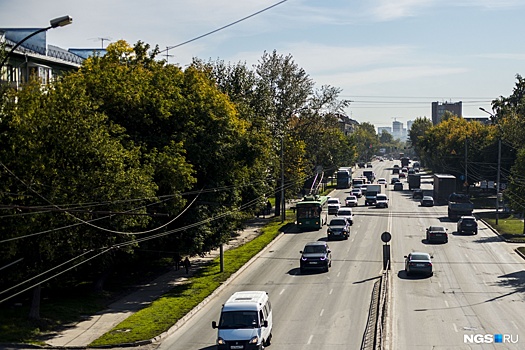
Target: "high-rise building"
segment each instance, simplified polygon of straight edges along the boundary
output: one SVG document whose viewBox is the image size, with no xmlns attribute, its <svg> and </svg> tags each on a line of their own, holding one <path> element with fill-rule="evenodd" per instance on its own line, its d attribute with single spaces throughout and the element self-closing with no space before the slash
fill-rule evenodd
<svg viewBox="0 0 525 350">
<path fill-rule="evenodd" d="M 458 117 L 462 117 L 462 101 L 457 102 L 453 103 L 446 102 L 442 103 L 438 102 L 432 102 L 432 121 L 433 125 L 437 125 L 441 122 L 443 115 L 445 111 L 449 111 Z"/>
<path fill-rule="evenodd" d="M 392 124 L 392 134 L 394 138 L 395 139 L 399 139 L 403 140 L 404 137 L 403 132 L 403 123 L 398 121 L 394 120 Z"/>
</svg>

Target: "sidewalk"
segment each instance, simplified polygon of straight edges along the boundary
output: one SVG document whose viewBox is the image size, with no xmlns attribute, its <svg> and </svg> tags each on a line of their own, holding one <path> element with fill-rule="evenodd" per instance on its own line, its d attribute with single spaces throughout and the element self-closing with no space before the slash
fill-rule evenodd
<svg viewBox="0 0 525 350">
<path fill-rule="evenodd" d="M 187 277 L 184 267 L 180 269 L 171 271 L 146 284 L 138 286 L 137 290 L 117 301 L 109 305 L 107 309 L 80 322 L 71 326 L 64 330 L 54 334 L 49 335 L 45 341 L 50 347 L 69 348 L 84 348 L 135 312 L 145 307 L 173 288 L 176 285 L 186 281 Z M 246 227 L 243 231 L 239 231 L 223 248 L 226 250 L 241 245 L 257 236 L 260 232 L 260 228 L 264 226 L 270 219 L 262 218 L 255 218 L 246 223 Z M 202 257 L 197 256 L 191 259 L 192 271 L 207 262 L 214 259 L 219 256 L 219 248 Z"/>
</svg>

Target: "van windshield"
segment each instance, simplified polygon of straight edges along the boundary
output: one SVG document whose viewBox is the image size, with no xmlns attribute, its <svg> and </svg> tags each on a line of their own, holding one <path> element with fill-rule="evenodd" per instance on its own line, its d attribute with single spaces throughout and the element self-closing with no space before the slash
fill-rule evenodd
<svg viewBox="0 0 525 350">
<path fill-rule="evenodd" d="M 259 323 L 258 316 L 256 311 L 230 311 L 228 312 L 222 312 L 218 327 L 218 328 L 223 329 L 228 329 L 251 328 L 259 328 Z"/>
</svg>

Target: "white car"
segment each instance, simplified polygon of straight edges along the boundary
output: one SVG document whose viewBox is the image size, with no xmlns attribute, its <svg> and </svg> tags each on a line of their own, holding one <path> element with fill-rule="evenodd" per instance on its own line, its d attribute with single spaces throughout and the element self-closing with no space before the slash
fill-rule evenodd
<svg viewBox="0 0 525 350">
<path fill-rule="evenodd" d="M 345 200 L 345 206 L 347 207 L 351 207 L 358 206 L 358 200 L 356 196 L 354 195 L 349 195 L 351 196 L 347 196 Z"/>
<path fill-rule="evenodd" d="M 353 188 L 351 192 L 351 195 L 356 196 L 354 197 L 360 198 L 362 197 L 362 193 L 361 188 Z"/>
<path fill-rule="evenodd" d="M 387 186 L 387 180 L 384 178 L 380 178 L 377 180 L 377 184 L 380 184 L 385 186 L 386 188 Z"/>
<path fill-rule="evenodd" d="M 351 208 L 341 208 L 337 211 L 337 215 L 336 216 L 340 218 L 345 218 L 347 221 L 349 225 L 353 225 L 353 215 L 354 215 Z"/>
<path fill-rule="evenodd" d="M 328 214 L 337 214 L 337 212 L 340 208 L 341 206 L 340 202 L 338 198 L 330 198 L 327 203 L 328 209 Z"/>
</svg>

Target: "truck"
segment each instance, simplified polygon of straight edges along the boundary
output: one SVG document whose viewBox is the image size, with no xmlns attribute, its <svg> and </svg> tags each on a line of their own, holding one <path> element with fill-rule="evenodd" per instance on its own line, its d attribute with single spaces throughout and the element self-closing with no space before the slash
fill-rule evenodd
<svg viewBox="0 0 525 350">
<path fill-rule="evenodd" d="M 468 194 L 460 194 L 454 192 L 454 193 L 450 194 L 448 200 L 448 219 L 456 221 L 462 216 L 471 216 L 474 208 L 474 206 Z"/>
<path fill-rule="evenodd" d="M 415 189 L 419 189 L 421 186 L 421 176 L 418 174 L 409 174 L 408 176 L 408 180 L 409 190 Z"/>
<path fill-rule="evenodd" d="M 374 171 L 370 170 L 367 170 L 363 171 L 363 176 L 367 178 L 370 183 L 372 183 L 375 179 L 375 175 Z"/>
<path fill-rule="evenodd" d="M 401 160 L 401 166 L 403 167 L 407 167 L 407 169 L 410 163 L 410 159 L 407 157 L 403 157 L 399 160 Z"/>
<path fill-rule="evenodd" d="M 365 206 L 370 205 L 375 205 L 376 201 L 376 198 L 377 194 L 381 193 L 381 190 L 383 186 L 379 184 L 368 184 L 367 187 L 365 198 Z"/>
<path fill-rule="evenodd" d="M 339 168 L 336 174 L 337 174 L 337 178 L 336 187 L 338 189 L 345 189 L 350 188 L 352 180 L 352 169 L 350 168 Z"/>
<path fill-rule="evenodd" d="M 434 201 L 438 203 L 447 203 L 450 195 L 456 191 L 456 177 L 450 174 L 434 174 L 433 179 L 433 193 Z"/>
</svg>

